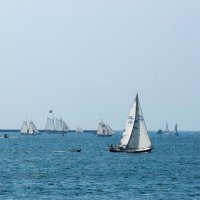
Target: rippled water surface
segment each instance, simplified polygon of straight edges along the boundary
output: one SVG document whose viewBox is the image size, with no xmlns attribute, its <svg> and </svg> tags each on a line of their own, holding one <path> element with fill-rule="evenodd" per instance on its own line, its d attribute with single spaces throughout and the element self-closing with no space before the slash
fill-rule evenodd
<svg viewBox="0 0 200 200">
<path fill-rule="evenodd" d="M 90 133 L 79 134 L 71 133 L 64 135 L 55 135 L 43 133 L 42 135 L 34 136 L 21 136 L 17 133 L 9 133 L 10 138 L 6 139 L 0 138 L 0 199 L 6 200 L 9 199 L 19 200 L 30 199 L 51 199 L 57 200 L 70 199 L 81 200 L 90 199 L 94 200 L 123 199 L 146 199 L 150 200 L 159 199 L 200 199 L 200 133 L 183 132 L 178 136 L 157 135 L 151 131 L 150 136 L 155 149 L 150 153 L 135 154 L 119 153 L 111 153 L 106 150 L 108 145 L 118 143 L 121 133 L 117 133 L 111 137 L 98 137 L 94 134 Z M 83 150 L 79 153 L 70 151 L 75 148 L 80 148 Z"/>
</svg>

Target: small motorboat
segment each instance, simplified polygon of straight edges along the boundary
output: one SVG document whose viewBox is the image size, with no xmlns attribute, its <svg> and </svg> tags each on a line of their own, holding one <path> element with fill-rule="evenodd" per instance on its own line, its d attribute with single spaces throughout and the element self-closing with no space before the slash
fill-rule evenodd
<svg viewBox="0 0 200 200">
<path fill-rule="evenodd" d="M 8 134 L 4 134 L 3 137 L 4 138 L 9 138 L 9 135 Z"/>
<path fill-rule="evenodd" d="M 80 147 L 79 149 L 72 149 L 71 152 L 81 152 L 81 151 Z"/>
</svg>

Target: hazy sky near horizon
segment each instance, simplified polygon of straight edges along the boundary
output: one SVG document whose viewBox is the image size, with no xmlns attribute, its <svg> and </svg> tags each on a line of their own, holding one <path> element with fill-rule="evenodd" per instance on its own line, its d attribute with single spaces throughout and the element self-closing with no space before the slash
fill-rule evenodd
<svg viewBox="0 0 200 200">
<path fill-rule="evenodd" d="M 99 1 L 85 0 L 17 0 L 0 0 L 0 89 L 1 93 L 0 104 L 0 128 L 20 128 L 24 119 L 31 119 L 39 129 L 44 128 L 49 110 L 53 109 L 55 117 L 62 117 L 72 129 L 79 125 L 86 129 L 95 129 L 100 118 L 110 124 L 113 129 L 123 129 L 131 105 L 138 92 L 147 128 L 151 130 L 164 129 L 167 121 L 171 130 L 177 122 L 179 130 L 200 130 L 200 94 L 199 90 L 200 82 L 200 0 L 170 0 L 166 1 L 154 0 L 150 1 L 146 0 L 103 0 Z"/>
</svg>

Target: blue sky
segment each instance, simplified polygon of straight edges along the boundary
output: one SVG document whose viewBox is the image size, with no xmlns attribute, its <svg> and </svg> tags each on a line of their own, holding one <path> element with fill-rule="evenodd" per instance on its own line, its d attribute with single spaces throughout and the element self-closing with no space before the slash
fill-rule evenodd
<svg viewBox="0 0 200 200">
<path fill-rule="evenodd" d="M 200 130 L 199 120 L 200 112 L 200 94 L 198 88 L 200 84 L 200 59 L 199 55 L 200 49 L 200 14 L 199 10 L 200 0 L 170 0 L 166 1 L 130 0 L 125 1 L 117 0 L 103 0 L 99 1 L 85 0 L 58 0 L 33 0 L 0 0 L 0 88 L 1 94 L 0 103 L 1 107 L 0 122 L 0 128 L 20 128 L 23 120 L 27 118 L 33 120 L 39 129 L 44 128 L 48 111 L 52 108 L 56 117 L 62 117 L 72 129 L 79 125 L 86 129 L 95 129 L 100 118 L 110 124 L 113 129 L 123 129 L 131 105 L 137 92 L 139 95 L 148 130 L 155 130 L 165 127 L 166 120 L 171 130 L 177 122 L 179 130 Z"/>
</svg>

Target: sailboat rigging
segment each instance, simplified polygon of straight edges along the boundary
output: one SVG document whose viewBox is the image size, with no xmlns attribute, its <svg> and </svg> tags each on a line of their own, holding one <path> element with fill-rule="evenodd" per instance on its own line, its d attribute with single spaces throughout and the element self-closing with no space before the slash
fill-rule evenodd
<svg viewBox="0 0 200 200">
<path fill-rule="evenodd" d="M 126 121 L 125 128 L 123 132 L 122 137 L 118 145 L 116 146 L 111 145 L 109 148 L 110 153 L 111 152 L 124 152 L 131 153 L 144 152 L 151 151 L 153 148 L 151 144 L 150 138 L 149 138 L 147 130 L 143 116 L 138 96 L 138 93 L 131 107 L 128 117 Z"/>
</svg>

